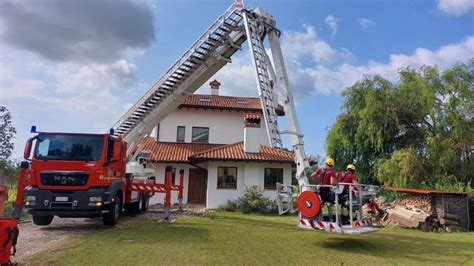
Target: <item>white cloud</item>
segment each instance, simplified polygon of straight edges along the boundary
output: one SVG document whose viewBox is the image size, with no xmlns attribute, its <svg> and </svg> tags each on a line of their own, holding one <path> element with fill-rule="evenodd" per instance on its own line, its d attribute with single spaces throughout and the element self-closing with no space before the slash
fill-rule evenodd
<svg viewBox="0 0 474 266">
<path fill-rule="evenodd" d="M 417 48 L 414 53 L 409 55 L 403 54 L 393 54 L 389 56 L 389 61 L 386 63 L 371 61 L 366 65 L 356 65 L 346 62 L 334 67 L 330 67 L 323 65 L 317 65 L 302 67 L 296 69 L 300 76 L 303 75 L 307 85 L 302 87 L 309 87 L 318 93 L 326 94 L 334 94 L 339 93 L 347 87 L 352 85 L 365 75 L 379 74 L 384 77 L 392 81 L 396 81 L 397 77 L 397 70 L 403 67 L 412 67 L 417 68 L 423 65 L 436 65 L 441 69 L 445 69 L 459 62 L 463 62 L 474 55 L 474 36 L 470 36 L 461 42 L 445 45 L 434 51 L 423 48 Z"/>
<path fill-rule="evenodd" d="M 359 19 L 358 20 L 359 24 L 365 29 L 370 27 L 375 26 L 375 23 L 371 20 L 367 18 L 361 18 Z"/>
<path fill-rule="evenodd" d="M 332 47 L 326 42 L 318 38 L 315 27 L 310 25 L 303 25 L 305 31 L 284 31 L 281 43 L 286 61 L 300 61 L 309 57 L 315 63 L 333 64 L 334 63 L 344 61 L 354 61 L 354 56 L 346 49 L 341 49 L 339 50 Z"/>
<path fill-rule="evenodd" d="M 333 39 L 337 33 L 338 23 L 340 19 L 333 16 L 334 15 L 329 15 L 325 18 L 325 22 L 330 29 L 331 31 L 331 38 Z"/>
<path fill-rule="evenodd" d="M 474 0 L 438 0 L 437 7 L 440 10 L 448 15 L 459 16 L 463 15 L 467 13 L 471 10 L 474 9 Z"/>
</svg>

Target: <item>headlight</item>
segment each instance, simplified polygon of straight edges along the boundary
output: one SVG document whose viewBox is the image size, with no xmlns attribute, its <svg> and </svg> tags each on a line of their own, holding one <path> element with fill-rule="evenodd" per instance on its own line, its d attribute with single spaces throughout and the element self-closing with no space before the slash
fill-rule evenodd
<svg viewBox="0 0 474 266">
<path fill-rule="evenodd" d="M 34 196 L 27 196 L 26 199 L 26 201 L 35 201 L 36 199 L 36 197 Z"/>
<path fill-rule="evenodd" d="M 102 198 L 100 197 L 90 197 L 89 200 L 91 202 L 98 202 L 102 201 Z"/>
</svg>

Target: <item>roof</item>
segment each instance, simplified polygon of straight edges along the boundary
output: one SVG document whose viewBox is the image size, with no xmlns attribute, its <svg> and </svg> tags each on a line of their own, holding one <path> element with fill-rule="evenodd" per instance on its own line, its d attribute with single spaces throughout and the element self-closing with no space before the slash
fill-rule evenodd
<svg viewBox="0 0 474 266">
<path fill-rule="evenodd" d="M 389 190 L 393 191 L 410 193 L 427 194 L 449 194 L 466 195 L 469 193 L 465 192 L 452 192 L 440 190 L 426 190 L 422 189 L 406 188 L 392 188 L 388 187 L 390 188 L 384 188 L 385 190 Z"/>
<path fill-rule="evenodd" d="M 243 141 L 236 143 L 214 148 L 209 150 L 196 153 L 190 156 L 191 161 L 223 160 L 240 161 L 272 162 L 282 162 L 286 163 L 294 161 L 294 154 L 290 152 L 281 149 L 269 147 L 265 145 L 260 145 L 260 153 L 245 153 L 243 147 Z"/>
<path fill-rule="evenodd" d="M 258 162 L 273 162 L 292 163 L 294 160 L 294 154 L 290 152 L 281 149 L 269 147 L 265 145 L 260 145 L 260 153 L 245 153 L 243 150 L 243 141 L 228 145 L 222 144 L 192 143 L 160 142 L 156 142 L 154 138 L 148 137 L 142 140 L 144 143 L 143 151 L 151 152 L 149 159 L 154 162 L 181 163 L 188 163 L 193 162 L 198 163 L 211 160 L 253 161 Z"/>
<path fill-rule="evenodd" d="M 208 109 L 227 110 L 231 110 L 249 112 L 257 112 L 262 113 L 262 107 L 261 103 L 260 98 L 250 97 L 223 96 L 218 95 L 198 94 L 193 94 L 186 98 L 186 100 L 181 104 L 180 104 L 179 108 L 195 108 Z M 280 104 L 276 110 L 278 115 L 284 115 L 284 109 Z"/>
<path fill-rule="evenodd" d="M 143 150 L 151 153 L 149 158 L 151 161 L 158 162 L 183 163 L 189 162 L 188 158 L 192 154 L 207 150 L 221 146 L 224 144 L 191 143 L 185 143 L 163 142 L 157 142 L 153 137 L 149 137 L 144 140 L 145 144 Z"/>
</svg>

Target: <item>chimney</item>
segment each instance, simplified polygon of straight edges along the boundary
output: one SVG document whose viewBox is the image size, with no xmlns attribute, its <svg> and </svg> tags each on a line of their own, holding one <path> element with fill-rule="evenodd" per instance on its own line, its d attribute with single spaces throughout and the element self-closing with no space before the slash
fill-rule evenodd
<svg viewBox="0 0 474 266">
<path fill-rule="evenodd" d="M 244 153 L 260 153 L 260 146 L 259 139 L 261 118 L 261 114 L 253 113 L 245 113 L 244 116 Z"/>
<path fill-rule="evenodd" d="M 211 95 L 219 95 L 219 88 L 221 84 L 222 83 L 218 82 L 216 79 L 214 80 L 209 83 L 211 90 Z"/>
</svg>

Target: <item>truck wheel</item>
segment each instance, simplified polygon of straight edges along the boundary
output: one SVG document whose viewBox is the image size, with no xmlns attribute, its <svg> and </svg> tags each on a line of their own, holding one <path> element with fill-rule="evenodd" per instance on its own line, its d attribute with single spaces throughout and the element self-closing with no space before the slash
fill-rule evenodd
<svg viewBox="0 0 474 266">
<path fill-rule="evenodd" d="M 141 210 L 142 212 L 146 212 L 148 208 L 149 204 L 149 193 L 143 193 L 141 200 Z"/>
<path fill-rule="evenodd" d="M 35 225 L 41 226 L 45 226 L 50 225 L 54 217 L 55 216 L 43 216 L 33 215 L 33 221 Z"/>
<path fill-rule="evenodd" d="M 117 224 L 119 218 L 121 213 L 122 204 L 120 196 L 116 195 L 115 200 L 110 206 L 111 207 L 108 208 L 109 212 L 105 214 L 104 213 L 103 220 L 104 225 L 112 226 Z"/>
<path fill-rule="evenodd" d="M 143 197 L 143 195 L 141 195 L 139 199 L 136 202 L 125 204 L 125 211 L 128 213 L 135 214 L 139 214 L 140 212 L 141 207 L 140 204 Z"/>
</svg>

